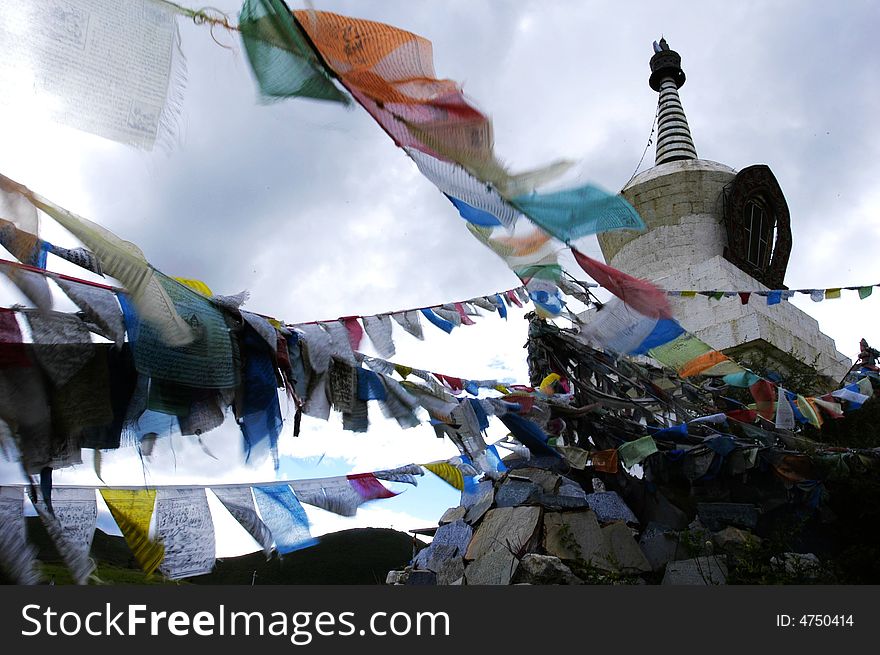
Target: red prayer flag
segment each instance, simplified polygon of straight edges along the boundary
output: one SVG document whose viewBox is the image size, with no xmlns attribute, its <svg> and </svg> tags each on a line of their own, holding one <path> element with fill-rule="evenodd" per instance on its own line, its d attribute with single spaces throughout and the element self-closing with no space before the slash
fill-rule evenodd
<svg viewBox="0 0 880 655">
<path fill-rule="evenodd" d="M 522 304 L 512 289 L 505 292 L 508 299 L 519 308 L 522 308 Z"/>
<path fill-rule="evenodd" d="M 650 282 L 636 278 L 605 264 L 591 258 L 572 247 L 571 250 L 576 260 L 583 270 L 601 286 L 605 288 L 635 310 L 650 318 L 672 318 L 672 313 L 666 292 L 662 290 Z"/>
<path fill-rule="evenodd" d="M 748 387 L 756 403 L 757 412 L 761 417 L 771 421 L 775 421 L 775 404 L 777 397 L 776 387 L 766 379 L 762 379 Z"/>
<path fill-rule="evenodd" d="M 461 302 L 455 303 L 455 307 L 460 316 L 463 325 L 475 325 L 474 321 L 470 319 L 467 315 Z"/>
<path fill-rule="evenodd" d="M 5 308 L 0 308 L 0 367 L 30 367 L 31 363 L 22 340 L 22 335 L 13 310 Z"/>
<path fill-rule="evenodd" d="M 347 477 L 352 487 L 361 497 L 365 501 L 376 499 L 381 499 L 394 497 L 398 494 L 388 489 L 377 479 L 373 473 L 350 474 Z"/>
<path fill-rule="evenodd" d="M 753 423 L 757 417 L 757 412 L 753 410 L 741 409 L 733 410 L 725 412 L 728 417 L 737 421 L 745 423 Z"/>
<path fill-rule="evenodd" d="M 356 317 L 346 317 L 342 319 L 347 331 L 352 350 L 357 351 L 359 348 L 364 333 L 362 328 Z"/>
</svg>

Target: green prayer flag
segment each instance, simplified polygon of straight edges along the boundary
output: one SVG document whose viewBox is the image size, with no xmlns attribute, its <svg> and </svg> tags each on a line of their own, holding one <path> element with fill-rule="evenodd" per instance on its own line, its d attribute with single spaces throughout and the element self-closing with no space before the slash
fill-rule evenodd
<svg viewBox="0 0 880 655">
<path fill-rule="evenodd" d="M 263 96 L 269 99 L 289 97 L 306 97 L 350 104 L 349 98 L 334 85 L 328 73 L 282 0 L 245 0 L 239 15 L 239 25 L 245 50 Z"/>
<path fill-rule="evenodd" d="M 652 436 L 646 436 L 639 439 L 625 443 L 618 448 L 618 454 L 624 465 L 628 468 L 643 461 L 650 455 L 658 451 L 655 441 Z"/>
<path fill-rule="evenodd" d="M 858 291 L 860 299 L 864 299 L 871 295 L 873 290 L 873 286 L 864 286 L 858 288 Z"/>
</svg>

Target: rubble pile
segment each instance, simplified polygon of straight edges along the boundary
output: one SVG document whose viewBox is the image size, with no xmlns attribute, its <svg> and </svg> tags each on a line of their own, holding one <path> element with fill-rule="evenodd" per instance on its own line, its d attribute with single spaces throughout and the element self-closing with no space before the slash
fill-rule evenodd
<svg viewBox="0 0 880 655">
<path fill-rule="evenodd" d="M 740 503 L 699 503 L 697 518 L 688 524 L 667 525 L 653 521 L 644 526 L 617 492 L 605 490 L 603 481 L 582 471 L 542 468 L 529 461 L 511 458 L 504 460 L 509 470 L 494 480 L 484 480 L 462 495 L 462 505 L 448 509 L 441 518 L 431 544 L 421 550 L 406 569 L 389 573 L 386 583 L 413 585 L 602 584 L 671 584 L 708 585 L 725 584 L 728 573 L 728 563 L 746 548 L 760 544 L 761 539 L 751 532 L 757 526 L 758 506 Z M 812 562 L 816 557 L 801 555 L 801 559 Z"/>
</svg>

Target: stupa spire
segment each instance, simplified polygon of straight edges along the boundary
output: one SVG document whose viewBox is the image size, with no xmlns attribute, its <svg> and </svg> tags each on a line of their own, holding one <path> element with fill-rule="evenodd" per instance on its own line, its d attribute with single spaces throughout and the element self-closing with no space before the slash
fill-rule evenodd
<svg viewBox="0 0 880 655">
<path fill-rule="evenodd" d="M 681 67 L 681 56 L 670 48 L 663 37 L 659 42 L 654 42 L 654 54 L 650 61 L 651 73 L 649 81 L 650 87 L 659 93 L 658 108 L 658 132 L 655 161 L 656 165 L 678 160 L 697 159 L 696 151 L 679 95 L 678 90 L 685 82 L 686 76 Z"/>
</svg>

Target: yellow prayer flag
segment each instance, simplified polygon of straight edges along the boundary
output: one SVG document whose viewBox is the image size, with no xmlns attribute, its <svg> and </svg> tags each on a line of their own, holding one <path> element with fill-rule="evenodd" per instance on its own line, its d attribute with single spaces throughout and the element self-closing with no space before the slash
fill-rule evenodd
<svg viewBox="0 0 880 655">
<path fill-rule="evenodd" d="M 211 289 L 202 281 L 195 279 L 190 279 L 179 277 L 173 277 L 174 280 L 207 297 L 213 296 Z"/>
<path fill-rule="evenodd" d="M 149 529 L 155 504 L 156 490 L 152 489 L 135 490 L 101 489 L 101 494 L 112 514 L 136 560 L 147 575 L 152 574 L 161 563 L 164 557 L 164 547 L 160 542 L 149 540 Z"/>
<path fill-rule="evenodd" d="M 459 490 L 464 490 L 464 476 L 458 468 L 446 462 L 438 462 L 434 463 L 424 464 L 422 466 L 438 476 L 455 488 Z"/>
<path fill-rule="evenodd" d="M 825 290 L 825 299 L 835 299 L 841 297 L 841 288 L 830 288 Z"/>
<path fill-rule="evenodd" d="M 560 375 L 556 373 L 551 373 L 544 378 L 540 384 L 539 390 L 546 395 L 554 395 L 553 386 L 554 383 L 561 379 Z"/>
</svg>

